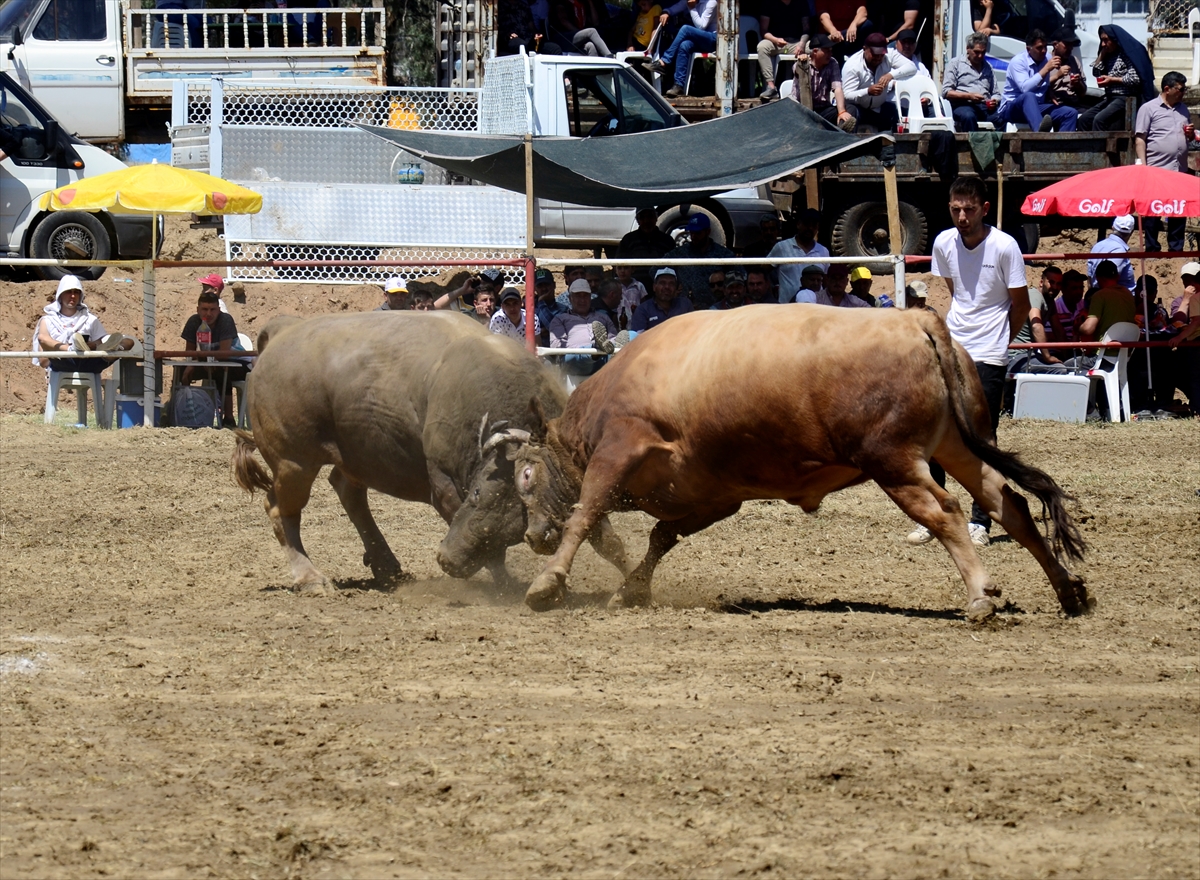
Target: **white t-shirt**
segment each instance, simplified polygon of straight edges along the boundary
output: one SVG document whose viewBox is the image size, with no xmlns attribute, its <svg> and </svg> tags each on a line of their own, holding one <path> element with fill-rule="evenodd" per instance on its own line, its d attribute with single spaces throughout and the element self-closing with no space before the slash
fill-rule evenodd
<svg viewBox="0 0 1200 880">
<path fill-rule="evenodd" d="M 1011 303 L 1009 288 L 1027 287 L 1024 265 L 1019 247 L 1014 238 L 992 227 L 987 227 L 988 234 L 974 250 L 966 248 L 956 228 L 947 229 L 936 237 L 933 249 L 933 274 L 953 281 L 954 292 L 946 323 L 953 338 L 963 346 L 975 361 L 1002 366 L 1007 364 L 1007 347 L 1010 340 L 1009 318 Z"/>
<path fill-rule="evenodd" d="M 792 263 L 776 266 L 779 294 L 779 303 L 792 302 L 796 294 L 801 288 L 801 273 L 807 264 Z M 768 258 L 779 257 L 789 258 L 804 257 L 821 258 L 830 256 L 828 249 L 817 241 L 811 250 L 805 251 L 793 237 L 779 241 L 768 254 Z M 828 263 L 817 263 L 822 272 L 827 273 Z"/>
</svg>

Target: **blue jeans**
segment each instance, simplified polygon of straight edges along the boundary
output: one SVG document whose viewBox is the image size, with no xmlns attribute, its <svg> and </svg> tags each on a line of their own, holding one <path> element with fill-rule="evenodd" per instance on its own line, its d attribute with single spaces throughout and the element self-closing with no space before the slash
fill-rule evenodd
<svg viewBox="0 0 1200 880">
<path fill-rule="evenodd" d="M 597 358 L 592 355 L 573 354 L 563 356 L 562 360 L 563 370 L 571 375 L 580 376 L 591 376 L 606 362 L 606 358 Z"/>
<path fill-rule="evenodd" d="M 1076 131 L 1078 114 L 1075 108 L 1044 103 L 1032 92 L 1027 92 L 1008 104 L 1002 112 L 1003 121 L 1028 124 L 1034 132 L 1039 130 L 1044 116 L 1048 113 L 1053 121 L 1055 130 L 1066 132 Z"/>
<path fill-rule="evenodd" d="M 716 47 L 716 34 L 686 24 L 680 29 L 670 47 L 660 56 L 663 63 L 668 65 L 675 61 L 675 70 L 674 79 L 675 85 L 682 89 L 685 84 L 692 54 L 697 52 L 706 53 L 714 51 Z"/>
</svg>

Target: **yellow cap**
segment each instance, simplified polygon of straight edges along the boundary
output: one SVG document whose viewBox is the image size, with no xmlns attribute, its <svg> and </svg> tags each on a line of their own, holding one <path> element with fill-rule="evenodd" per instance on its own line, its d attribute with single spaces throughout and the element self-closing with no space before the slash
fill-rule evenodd
<svg viewBox="0 0 1200 880">
<path fill-rule="evenodd" d="M 850 279 L 852 283 L 861 280 L 868 280 L 872 279 L 872 274 L 868 268 L 859 266 L 853 269 L 850 275 Z"/>
</svg>

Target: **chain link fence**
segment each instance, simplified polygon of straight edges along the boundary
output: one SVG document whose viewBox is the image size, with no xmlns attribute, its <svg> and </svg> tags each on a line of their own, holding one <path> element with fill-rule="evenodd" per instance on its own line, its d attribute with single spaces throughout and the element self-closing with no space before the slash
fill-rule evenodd
<svg viewBox="0 0 1200 880">
<path fill-rule="evenodd" d="M 475 131 L 479 130 L 479 92 L 471 89 L 442 89 L 409 87 L 333 90 L 292 90 L 274 87 L 242 87 L 226 84 L 224 90 L 223 125 L 261 125 L 286 126 L 301 128 L 350 128 L 362 124 L 412 130 Z M 212 112 L 210 90 L 208 85 L 189 85 L 187 124 L 210 124 Z"/>
<path fill-rule="evenodd" d="M 1173 33 L 1186 34 L 1188 26 L 1187 22 L 1190 10 L 1200 8 L 1200 0 L 1152 0 L 1150 7 L 1149 27 L 1154 34 L 1162 34 Z"/>
</svg>

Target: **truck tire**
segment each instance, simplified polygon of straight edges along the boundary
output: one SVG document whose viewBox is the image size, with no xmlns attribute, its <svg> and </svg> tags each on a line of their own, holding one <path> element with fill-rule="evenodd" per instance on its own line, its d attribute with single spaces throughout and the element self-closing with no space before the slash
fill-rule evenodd
<svg viewBox="0 0 1200 880">
<path fill-rule="evenodd" d="M 685 226 L 692 213 L 702 214 L 708 217 L 711 227 L 711 239 L 715 244 L 726 246 L 729 236 L 717 214 L 702 205 L 696 204 L 683 204 L 668 209 L 659 216 L 658 223 L 659 229 L 665 232 L 681 244 L 686 236 Z"/>
<path fill-rule="evenodd" d="M 86 259 L 109 260 L 113 249 L 110 234 L 100 219 L 91 213 L 75 211 L 51 213 L 35 227 L 30 240 L 30 256 L 37 259 Z M 68 274 L 73 274 L 85 280 L 96 280 L 105 272 L 104 267 L 70 267 L 42 266 L 37 268 L 38 274 L 45 280 L 57 280 Z"/>
<path fill-rule="evenodd" d="M 831 238 L 832 255 L 874 257 L 890 253 L 888 237 L 888 218 L 886 204 L 882 202 L 863 202 L 851 206 L 844 211 L 834 225 Z M 902 242 L 901 252 L 910 255 L 925 254 L 928 242 L 928 224 L 922 211 L 909 203 L 900 201 L 899 208 Z M 890 274 L 894 268 L 890 262 L 865 262 L 873 274 Z"/>
</svg>

